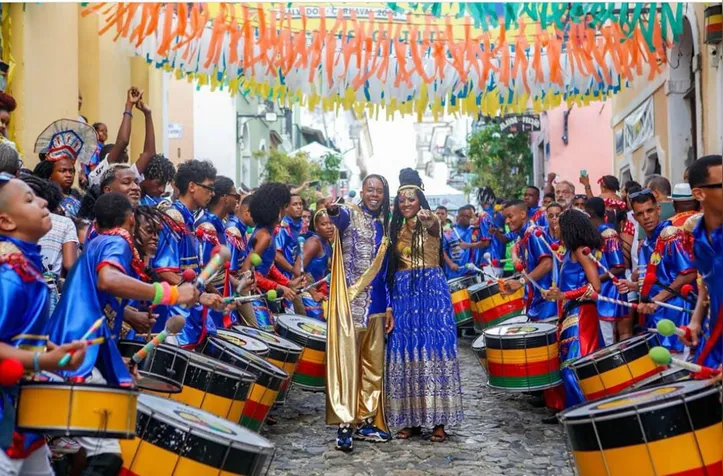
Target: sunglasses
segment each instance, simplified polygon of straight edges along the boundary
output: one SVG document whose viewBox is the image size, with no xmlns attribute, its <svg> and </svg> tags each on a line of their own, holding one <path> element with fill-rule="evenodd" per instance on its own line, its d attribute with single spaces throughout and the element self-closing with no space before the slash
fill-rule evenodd
<svg viewBox="0 0 723 476">
<path fill-rule="evenodd" d="M 712 189 L 717 188 L 721 188 L 723 187 L 723 183 L 715 183 L 711 184 L 706 184 L 698 185 L 692 188 Z"/>
<path fill-rule="evenodd" d="M 201 187 L 209 191 L 210 192 L 215 193 L 215 188 L 212 186 L 210 186 L 203 184 L 195 182 L 194 182 L 197 186 Z"/>
<path fill-rule="evenodd" d="M 588 196 L 583 194 L 578 194 L 574 196 L 575 201 L 576 200 L 583 199 L 587 200 L 588 198 Z"/>
<path fill-rule="evenodd" d="M 229 196 L 234 198 L 238 200 L 240 199 L 241 195 L 237 193 L 227 193 L 226 196 Z"/>
<path fill-rule="evenodd" d="M 631 193 L 628 196 L 629 199 L 634 199 L 642 195 L 653 195 L 652 190 L 648 188 L 646 188 L 637 192 Z"/>
</svg>

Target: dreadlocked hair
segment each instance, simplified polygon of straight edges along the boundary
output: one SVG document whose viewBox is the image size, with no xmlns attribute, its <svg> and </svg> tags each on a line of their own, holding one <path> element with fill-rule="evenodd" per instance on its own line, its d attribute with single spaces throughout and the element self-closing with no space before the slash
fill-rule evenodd
<svg viewBox="0 0 723 476">
<path fill-rule="evenodd" d="M 595 228 L 585 213 L 577 210 L 570 209 L 563 212 L 560 216 L 560 228 L 561 238 L 568 250 L 573 251 L 582 247 L 588 247 L 591 249 L 600 249 L 602 245 L 602 236 Z"/>
<path fill-rule="evenodd" d="M 32 174 L 42 179 L 47 180 L 52 182 L 51 177 L 56 161 L 51 161 L 45 160 L 45 154 L 41 154 L 41 160 L 35 167 Z M 71 188 L 70 195 L 79 200 L 82 200 L 83 194 L 75 188 Z"/>
<path fill-rule="evenodd" d="M 391 211 L 390 202 L 390 194 L 389 185 L 386 179 L 382 176 L 378 174 L 371 174 L 366 177 L 363 182 L 362 186 L 369 180 L 375 178 L 381 181 L 383 185 L 384 196 L 383 197 L 380 212 L 380 217 L 382 218 L 384 234 L 386 235 L 389 231 Z M 340 203 L 344 203 L 341 200 Z"/>
<path fill-rule="evenodd" d="M 162 154 L 155 154 L 150 160 L 144 172 L 145 179 L 152 180 L 156 180 L 161 184 L 170 182 L 176 174 L 176 169 L 172 162 Z"/>
<path fill-rule="evenodd" d="M 396 253 L 400 233 L 405 225 L 406 221 L 401 212 L 399 204 L 399 197 L 397 196 L 394 201 L 394 207 L 391 221 L 390 238 L 390 248 L 389 261 L 387 271 L 387 279 L 390 289 L 393 289 L 394 279 L 399 263 L 399 259 Z M 411 269 L 412 276 L 411 285 L 413 290 L 420 277 L 420 273 L 424 272 L 424 250 L 421 246 L 424 241 L 424 235 L 427 231 L 422 224 L 420 220 L 416 220 L 412 233 L 411 246 L 411 258 L 413 263 L 422 262 L 422 269 L 416 268 Z M 412 185 L 423 189 L 423 183 L 417 171 L 410 168 L 405 168 L 400 171 L 399 179 L 400 187 L 406 185 Z M 420 210 L 431 210 L 427 199 L 422 190 L 415 190 L 415 194 L 420 204 Z M 442 254 L 441 241 L 440 239 L 439 256 L 439 265 L 442 261 Z"/>
<path fill-rule="evenodd" d="M 162 228 L 164 223 L 164 213 L 155 207 L 147 206 L 140 206 L 135 209 L 134 213 L 135 217 L 134 244 L 142 258 L 144 258 L 143 244 L 141 241 L 139 232 L 143 221 L 152 227 L 154 233 L 160 234 Z"/>
</svg>

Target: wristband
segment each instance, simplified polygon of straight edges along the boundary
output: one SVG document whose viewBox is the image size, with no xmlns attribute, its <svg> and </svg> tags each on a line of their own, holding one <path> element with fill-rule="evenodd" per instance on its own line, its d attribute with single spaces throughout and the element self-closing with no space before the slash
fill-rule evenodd
<svg viewBox="0 0 723 476">
<path fill-rule="evenodd" d="M 153 282 L 153 286 L 155 290 L 155 294 L 152 303 L 153 305 L 157 305 L 161 303 L 163 299 L 164 291 L 162 284 L 158 282 Z"/>
<path fill-rule="evenodd" d="M 41 372 L 39 360 L 40 356 L 40 352 L 35 352 L 33 356 L 33 365 L 34 371 L 36 374 Z"/>
<path fill-rule="evenodd" d="M 170 288 L 170 292 L 169 305 L 174 305 L 177 303 L 179 295 L 178 286 L 171 286 Z"/>
<path fill-rule="evenodd" d="M 169 305 L 170 303 L 171 291 L 171 285 L 167 282 L 162 282 L 163 291 L 163 295 L 161 303 L 163 305 Z"/>
<path fill-rule="evenodd" d="M 133 116 L 132 112 L 126 110 L 126 111 L 123 112 L 123 115 L 127 115 L 131 118 L 133 118 Z"/>
</svg>

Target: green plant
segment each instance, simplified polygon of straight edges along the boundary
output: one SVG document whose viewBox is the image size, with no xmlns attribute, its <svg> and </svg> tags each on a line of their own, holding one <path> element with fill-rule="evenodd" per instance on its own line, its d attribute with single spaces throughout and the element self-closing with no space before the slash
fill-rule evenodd
<svg viewBox="0 0 723 476">
<path fill-rule="evenodd" d="M 477 186 L 486 186 L 492 188 L 498 197 L 511 198 L 518 198 L 531 179 L 532 169 L 532 154 L 529 144 L 529 133 L 505 133 L 501 132 L 498 124 L 493 123 L 487 125 L 482 129 L 469 135 L 467 141 L 469 146 L 468 155 L 475 176 L 472 185 Z"/>
<path fill-rule="evenodd" d="M 321 185 L 332 185 L 339 181 L 341 161 L 341 156 L 330 153 L 323 157 L 322 164 L 309 160 L 308 155 L 304 153 L 298 153 L 291 155 L 277 149 L 266 151 L 258 151 L 253 154 L 256 159 L 263 161 L 263 179 L 267 182 L 280 182 L 295 185 L 300 185 L 306 182 L 319 181 Z"/>
</svg>

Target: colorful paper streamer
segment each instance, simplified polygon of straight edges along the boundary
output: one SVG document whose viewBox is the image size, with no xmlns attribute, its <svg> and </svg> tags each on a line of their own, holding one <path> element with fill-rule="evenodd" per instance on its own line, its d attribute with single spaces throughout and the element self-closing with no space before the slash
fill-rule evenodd
<svg viewBox="0 0 723 476">
<path fill-rule="evenodd" d="M 298 103 L 310 108 L 365 110 L 375 116 L 380 112 L 422 115 L 430 109 L 434 115 L 449 114 L 491 115 L 521 112 L 531 107 L 537 112 L 565 103 L 582 105 L 613 95 L 638 75 L 653 80 L 666 62 L 665 50 L 682 31 L 683 4 L 616 4 L 559 3 L 481 4 L 371 4 L 366 8 L 357 4 L 290 4 L 178 3 L 99 3 L 83 9 L 83 15 L 96 13 L 105 18 L 99 34 L 112 34 L 153 65 L 214 87 L 227 87 L 231 93 L 254 94 L 286 104 Z"/>
</svg>

